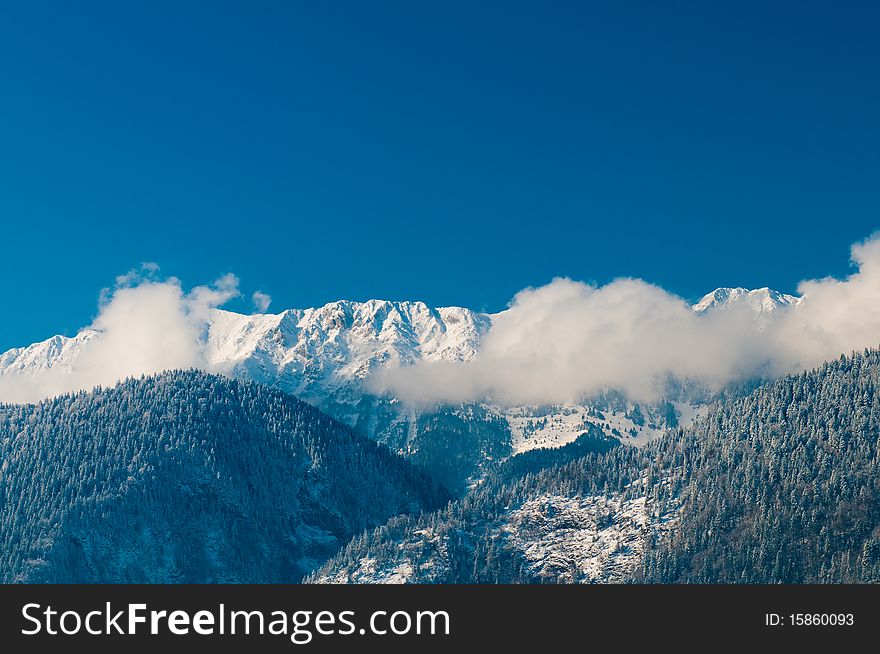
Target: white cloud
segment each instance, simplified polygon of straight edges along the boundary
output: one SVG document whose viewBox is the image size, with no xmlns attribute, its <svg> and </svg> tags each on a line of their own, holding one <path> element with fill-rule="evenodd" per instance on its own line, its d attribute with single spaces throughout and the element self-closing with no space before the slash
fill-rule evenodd
<svg viewBox="0 0 880 654">
<path fill-rule="evenodd" d="M 252 296 L 252 301 L 255 308 L 258 313 L 265 313 L 268 309 L 272 300 L 271 296 L 261 291 L 255 291 Z"/>
<path fill-rule="evenodd" d="M 600 287 L 560 278 L 543 287 L 525 289 L 515 296 L 507 310 L 496 316 L 474 359 L 464 363 L 428 363 L 376 373 L 370 381 L 373 390 L 386 391 L 414 405 L 489 399 L 510 404 L 557 403 L 574 401 L 609 388 L 624 391 L 637 400 L 657 399 L 670 378 L 698 381 L 712 388 L 757 375 L 774 376 L 809 368 L 840 354 L 880 345 L 880 237 L 873 237 L 852 247 L 853 274 L 844 279 L 805 280 L 798 287 L 804 301 L 791 309 L 762 315 L 760 322 L 746 304 L 702 315 L 694 313 L 683 299 L 639 279 L 621 279 Z M 68 369 L 58 367 L 27 374 L 9 373 L 0 376 L 0 401 L 31 401 L 65 392 L 112 384 L 127 376 L 191 367 L 209 369 L 203 349 L 210 310 L 239 295 L 237 278 L 232 274 L 186 292 L 177 278 L 161 279 L 156 264 L 146 264 L 118 278 L 114 287 L 101 293 L 100 313 L 90 327 L 97 332 Z M 251 296 L 257 311 L 266 311 L 272 298 L 259 291 Z"/>
<path fill-rule="evenodd" d="M 623 391 L 637 399 L 656 399 L 670 378 L 696 380 L 714 389 L 736 380 L 759 375 L 776 375 L 803 370 L 840 354 L 880 344 L 880 238 L 875 237 L 852 247 L 852 258 L 859 270 L 844 280 L 828 279 L 801 282 L 799 289 L 805 300 L 792 310 L 777 312 L 759 322 L 747 306 L 741 305 L 703 315 L 695 314 L 683 299 L 638 279 L 621 279 L 600 287 L 560 278 L 543 287 L 523 290 L 515 296 L 508 309 L 496 317 L 474 360 L 462 363 L 423 362 L 414 366 L 381 372 L 371 381 L 375 389 L 389 392 L 413 404 L 457 402 L 489 398 L 502 403 L 560 403 L 574 401 L 609 388 Z"/>
<path fill-rule="evenodd" d="M 203 352 L 206 323 L 210 309 L 221 305 L 238 295 L 238 279 L 233 275 L 226 275 L 208 286 L 198 286 L 185 293 L 178 279 L 156 280 L 158 270 L 152 264 L 118 278 L 116 287 L 102 292 L 99 314 L 89 328 L 98 334 L 87 341 L 82 352 L 73 363 L 71 369 L 55 368 L 0 376 L 0 401 L 33 401 L 66 392 L 92 388 L 97 385 L 110 385 L 128 376 L 154 373 L 170 369 L 207 368 Z"/>
<path fill-rule="evenodd" d="M 786 316 L 774 325 L 774 345 L 782 357 L 777 355 L 777 371 L 782 373 L 803 368 L 851 351 L 880 345 L 880 234 L 852 247 L 852 262 L 859 269 L 844 280 L 829 278 L 801 282 L 797 291 L 805 298 L 798 311 Z"/>
</svg>

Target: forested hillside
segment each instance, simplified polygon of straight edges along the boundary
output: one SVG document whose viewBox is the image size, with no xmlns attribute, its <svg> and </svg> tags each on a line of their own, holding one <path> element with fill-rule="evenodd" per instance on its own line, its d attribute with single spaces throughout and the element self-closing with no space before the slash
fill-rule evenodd
<svg viewBox="0 0 880 654">
<path fill-rule="evenodd" d="M 668 582 L 880 582 L 880 378 L 880 352 L 870 351 L 830 363 L 817 371 L 783 379 L 739 401 L 721 404 L 699 428 L 657 444 L 661 465 L 686 481 L 680 527 L 645 558 L 644 580 Z"/>
<path fill-rule="evenodd" d="M 592 431 L 565 448 L 529 452 L 493 465 L 488 476 L 455 503 L 419 469 L 297 399 L 264 386 L 193 372 L 174 372 L 36 404 L 0 406 L 0 578 L 7 582 L 260 582 L 309 580 L 327 582 L 880 582 L 880 351 L 866 351 L 757 389 L 746 397 L 722 400 L 691 429 L 680 429 L 639 450 Z"/>
<path fill-rule="evenodd" d="M 444 492 L 412 465 L 299 400 L 264 386 L 195 372 L 171 372 L 150 378 L 127 381 L 113 388 L 67 396 L 33 405 L 0 405 L 0 581 L 9 582 L 295 582 L 329 556 L 350 537 L 397 514 L 434 509 L 447 500 Z"/>
<path fill-rule="evenodd" d="M 502 473 L 491 478 L 462 499 L 430 515 L 397 517 L 381 528 L 360 535 L 309 579 L 321 582 L 699 582 L 825 583 L 880 582 L 880 355 L 875 349 L 831 362 L 814 371 L 782 379 L 743 398 L 722 401 L 691 429 L 679 430 L 640 450 L 618 447 L 606 453 L 591 453 L 572 462 L 521 475 Z"/>
</svg>

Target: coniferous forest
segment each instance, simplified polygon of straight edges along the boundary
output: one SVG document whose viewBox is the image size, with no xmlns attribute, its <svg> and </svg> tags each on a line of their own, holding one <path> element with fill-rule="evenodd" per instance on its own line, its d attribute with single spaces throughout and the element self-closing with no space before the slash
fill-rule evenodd
<svg viewBox="0 0 880 654">
<path fill-rule="evenodd" d="M 638 450 L 597 433 L 588 433 L 564 449 L 533 451 L 493 463 L 484 477 L 455 498 L 424 471 L 291 396 L 260 385 L 196 372 L 172 372 L 29 405 L 0 406 L 0 573 L 4 582 L 347 582 L 563 583 L 574 582 L 698 583 L 829 583 L 880 582 L 880 352 L 871 349 L 717 402 L 705 417 Z"/>
<path fill-rule="evenodd" d="M 536 570 L 529 557 L 541 542 L 537 537 L 523 543 L 510 519 L 529 506 L 527 518 L 545 530 L 537 535 L 546 541 L 549 524 L 562 536 L 584 534 L 575 527 L 592 527 L 595 535 L 611 528 L 626 505 L 644 506 L 644 520 L 636 526 L 641 548 L 635 552 L 619 537 L 611 554 L 631 561 L 625 570 L 612 568 L 612 581 L 654 583 L 855 583 L 880 581 L 880 353 L 875 350 L 840 358 L 814 371 L 782 379 L 741 398 L 721 401 L 691 429 L 678 429 L 641 450 L 621 446 L 604 453 L 593 453 L 537 471 L 503 468 L 470 494 L 439 511 L 425 515 L 394 518 L 384 526 L 358 536 L 333 559 L 310 577 L 311 581 L 372 581 L 376 570 L 412 569 L 409 581 L 461 583 L 511 583 L 592 581 L 583 570 L 578 570 L 578 549 L 558 547 L 550 553 L 560 560 Z M 587 519 L 570 512 L 577 525 L 550 521 L 567 498 L 595 508 Z M 364 572 L 363 561 L 370 560 L 372 569 Z"/>
<path fill-rule="evenodd" d="M 33 405 L 0 406 L 0 581 L 14 582 L 295 582 L 354 535 L 399 513 L 436 508 L 447 498 L 434 482 L 410 464 L 297 399 L 263 386 L 195 372 L 170 372 L 160 376 L 126 381 L 115 387 L 71 395 Z"/>
</svg>

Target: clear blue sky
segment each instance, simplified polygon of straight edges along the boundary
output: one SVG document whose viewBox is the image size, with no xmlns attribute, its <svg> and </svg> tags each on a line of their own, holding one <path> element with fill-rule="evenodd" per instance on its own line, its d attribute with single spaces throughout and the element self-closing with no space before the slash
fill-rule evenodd
<svg viewBox="0 0 880 654">
<path fill-rule="evenodd" d="M 154 261 L 191 286 L 234 271 L 248 294 L 259 288 L 274 296 L 273 309 L 320 304 L 335 299 L 381 297 L 497 310 L 519 289 L 562 275 L 601 283 L 621 275 L 640 276 L 690 298 L 719 285 L 770 286 L 790 292 L 800 278 L 847 273 L 848 244 L 880 228 L 880 10 L 868 2 L 530 2 L 151 2 L 20 3 L 0 13 L 0 350 L 75 330 L 92 320 L 99 290 L 141 261 Z"/>
</svg>

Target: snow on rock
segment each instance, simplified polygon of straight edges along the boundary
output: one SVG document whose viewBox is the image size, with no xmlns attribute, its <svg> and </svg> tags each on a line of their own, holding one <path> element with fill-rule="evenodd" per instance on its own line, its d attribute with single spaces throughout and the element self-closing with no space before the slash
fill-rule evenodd
<svg viewBox="0 0 880 654">
<path fill-rule="evenodd" d="M 47 340 L 21 348 L 14 348 L 0 355 L 0 375 L 11 374 L 32 373 L 52 369 L 70 370 L 75 361 L 82 353 L 89 342 L 99 334 L 93 330 L 87 329 L 78 333 L 75 337 L 55 336 Z"/>
<path fill-rule="evenodd" d="M 466 361 L 475 355 L 481 338 L 491 325 L 491 316 L 456 307 L 433 309 L 420 302 L 396 302 L 372 300 L 364 303 L 344 301 L 334 302 L 319 308 L 289 310 L 280 314 L 245 316 L 215 309 L 210 319 L 206 352 L 209 363 L 218 370 L 244 371 L 245 375 L 295 393 L 324 392 L 353 384 L 360 384 L 378 368 L 411 365 L 422 359 L 434 361 Z"/>
<path fill-rule="evenodd" d="M 443 580 L 449 571 L 449 563 L 446 537 L 438 534 L 430 529 L 422 529 L 415 532 L 400 544 L 395 544 L 397 551 L 381 565 L 375 557 L 367 556 L 360 559 L 352 566 L 339 569 L 330 574 L 317 577 L 311 583 L 324 584 L 409 584 L 418 575 L 419 583 L 429 583 Z"/>
<path fill-rule="evenodd" d="M 704 313 L 711 310 L 725 308 L 745 304 L 758 314 L 765 314 L 799 305 L 803 298 L 781 293 L 766 287 L 752 290 L 739 287 L 737 288 L 719 288 L 706 295 L 691 308 L 697 313 Z"/>
<path fill-rule="evenodd" d="M 506 523 L 500 529 L 510 546 L 525 558 L 527 572 L 537 578 L 564 583 L 619 583 L 628 580 L 641 561 L 646 539 L 668 533 L 674 524 L 678 513 L 668 512 L 660 516 L 645 496 L 624 500 L 618 494 L 607 496 L 568 497 L 556 495 L 545 495 L 530 500 L 509 513 Z"/>
</svg>

